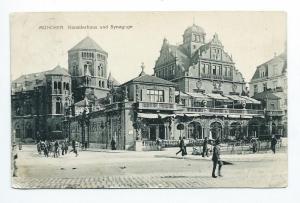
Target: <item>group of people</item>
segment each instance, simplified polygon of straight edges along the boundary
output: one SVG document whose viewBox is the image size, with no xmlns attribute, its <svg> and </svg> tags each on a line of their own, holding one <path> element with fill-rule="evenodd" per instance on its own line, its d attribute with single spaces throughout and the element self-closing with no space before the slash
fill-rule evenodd
<svg viewBox="0 0 300 203">
<path fill-rule="evenodd" d="M 218 139 L 216 139 L 214 143 L 213 149 L 212 152 L 213 153 L 212 157 L 213 167 L 212 172 L 212 176 L 213 178 L 222 177 L 221 171 L 223 164 L 224 166 L 224 161 L 222 161 L 220 155 L 221 155 L 220 140 Z M 180 149 L 177 153 L 176 151 L 176 155 L 180 153 L 181 152 L 183 158 L 187 153 L 186 147 L 188 142 L 185 137 L 180 137 L 179 146 Z M 202 153 L 201 152 L 202 157 L 208 157 L 208 150 L 209 152 L 208 143 L 208 139 L 209 138 L 205 137 L 203 142 Z M 272 135 L 271 144 L 271 150 L 275 155 L 276 149 L 277 140 L 275 135 Z M 255 138 L 252 144 L 253 148 L 253 153 L 256 153 L 258 148 L 256 139 Z M 216 176 L 216 171 L 218 165 L 218 173 Z"/>
<path fill-rule="evenodd" d="M 54 141 L 50 141 L 46 140 L 47 141 L 39 141 L 37 144 L 37 150 L 39 154 L 41 154 L 43 153 L 45 157 L 48 157 L 52 155 L 55 158 L 59 157 L 61 155 L 66 155 L 68 152 L 69 147 L 69 143 L 65 140 L 59 142 L 58 140 Z M 74 152 L 77 157 L 78 155 L 78 151 L 79 143 L 73 140 L 72 141 L 72 150 L 69 152 Z"/>
</svg>

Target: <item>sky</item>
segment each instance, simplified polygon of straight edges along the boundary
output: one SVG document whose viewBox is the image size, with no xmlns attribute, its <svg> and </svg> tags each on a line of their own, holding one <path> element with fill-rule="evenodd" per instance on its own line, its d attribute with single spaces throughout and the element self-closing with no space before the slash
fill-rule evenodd
<svg viewBox="0 0 300 203">
<path fill-rule="evenodd" d="M 214 33 L 217 33 L 224 47 L 225 52 L 232 56 L 237 69 L 241 72 L 246 82 L 249 82 L 257 66 L 263 63 L 284 51 L 286 44 L 286 13 L 282 12 L 105 12 L 71 13 L 14 13 L 10 15 L 11 59 L 11 78 L 15 79 L 24 74 L 39 72 L 49 70 L 59 65 L 68 69 L 68 56 L 66 52 L 87 36 L 95 40 L 108 54 L 108 70 L 121 84 L 137 76 L 141 71 L 141 63 L 145 63 L 145 72 L 153 75 L 153 67 L 159 55 L 164 37 L 168 40 L 170 44 L 177 45 L 182 43 L 182 36 L 185 29 L 195 23 L 206 31 L 206 42 L 210 41 Z M 99 29 L 69 29 L 68 26 L 79 26 L 81 25 L 97 26 Z M 41 26 L 64 26 L 59 29 L 41 29 Z M 125 26 L 125 29 L 111 29 L 111 25 L 118 26 Z"/>
</svg>

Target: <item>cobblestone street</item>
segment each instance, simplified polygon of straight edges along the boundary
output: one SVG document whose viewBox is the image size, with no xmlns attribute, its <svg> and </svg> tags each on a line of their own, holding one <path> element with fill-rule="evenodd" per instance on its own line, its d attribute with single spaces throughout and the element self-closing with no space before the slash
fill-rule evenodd
<svg viewBox="0 0 300 203">
<path fill-rule="evenodd" d="M 23 146 L 23 150 L 18 152 L 19 157 L 17 161 L 18 168 L 18 177 L 13 178 L 12 182 L 13 188 L 198 188 L 221 187 L 283 187 L 287 186 L 287 154 L 284 152 L 280 152 L 274 155 L 270 153 L 242 155 L 222 155 L 223 160 L 231 162 L 233 164 L 223 166 L 223 177 L 214 179 L 211 176 L 212 163 L 210 158 L 203 158 L 199 156 L 189 155 L 183 159 L 179 156 L 175 156 L 176 148 L 165 151 L 153 152 L 106 151 L 82 151 L 77 158 L 74 154 L 69 154 L 55 158 L 50 157 L 46 158 L 36 152 L 35 146 Z"/>
</svg>

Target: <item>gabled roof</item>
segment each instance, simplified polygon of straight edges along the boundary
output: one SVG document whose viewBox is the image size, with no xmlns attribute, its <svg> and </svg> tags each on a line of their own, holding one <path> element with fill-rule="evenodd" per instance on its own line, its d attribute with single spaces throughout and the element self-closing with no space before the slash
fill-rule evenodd
<svg viewBox="0 0 300 203">
<path fill-rule="evenodd" d="M 144 74 L 142 75 L 137 77 L 123 84 L 132 83 L 132 82 L 135 83 L 142 83 L 153 84 L 157 84 L 171 86 L 176 86 L 176 84 L 167 80 L 146 74 Z"/>
<path fill-rule="evenodd" d="M 180 65 L 181 64 L 184 68 L 188 68 L 190 65 L 190 61 L 189 57 L 185 54 L 183 48 L 181 46 L 169 45 L 170 50 L 173 56 L 176 57 L 176 58 Z"/>
<path fill-rule="evenodd" d="M 95 50 L 106 53 L 93 39 L 88 36 L 82 40 L 72 48 L 68 51 L 81 50 Z"/>
<path fill-rule="evenodd" d="M 45 72 L 45 75 L 61 75 L 70 76 L 70 75 L 66 69 L 61 67 L 60 65 L 57 65 L 55 68 L 49 71 Z"/>
<path fill-rule="evenodd" d="M 274 61 L 276 61 L 280 60 L 284 61 L 283 66 L 281 68 L 281 72 L 282 74 L 286 73 L 287 69 L 287 57 L 286 52 L 283 52 L 283 53 L 277 56 L 258 66 L 257 67 L 255 72 L 251 80 L 257 79 L 260 78 L 259 72 L 259 68 L 264 66 L 269 67 L 268 65 Z M 272 68 L 271 66 L 270 68 Z"/>
</svg>

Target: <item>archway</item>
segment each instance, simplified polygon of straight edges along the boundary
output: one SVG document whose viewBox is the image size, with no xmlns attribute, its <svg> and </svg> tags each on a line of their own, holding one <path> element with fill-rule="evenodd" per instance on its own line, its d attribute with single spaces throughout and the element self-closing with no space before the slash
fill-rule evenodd
<svg viewBox="0 0 300 203">
<path fill-rule="evenodd" d="M 213 139 L 217 139 L 218 138 L 222 140 L 222 127 L 221 123 L 217 122 L 214 122 L 210 124 L 210 130 L 211 136 Z"/>
<path fill-rule="evenodd" d="M 198 139 L 202 139 L 203 138 L 202 133 L 202 128 L 200 124 L 201 123 L 195 122 L 191 122 L 188 126 L 188 138 Z"/>
</svg>

